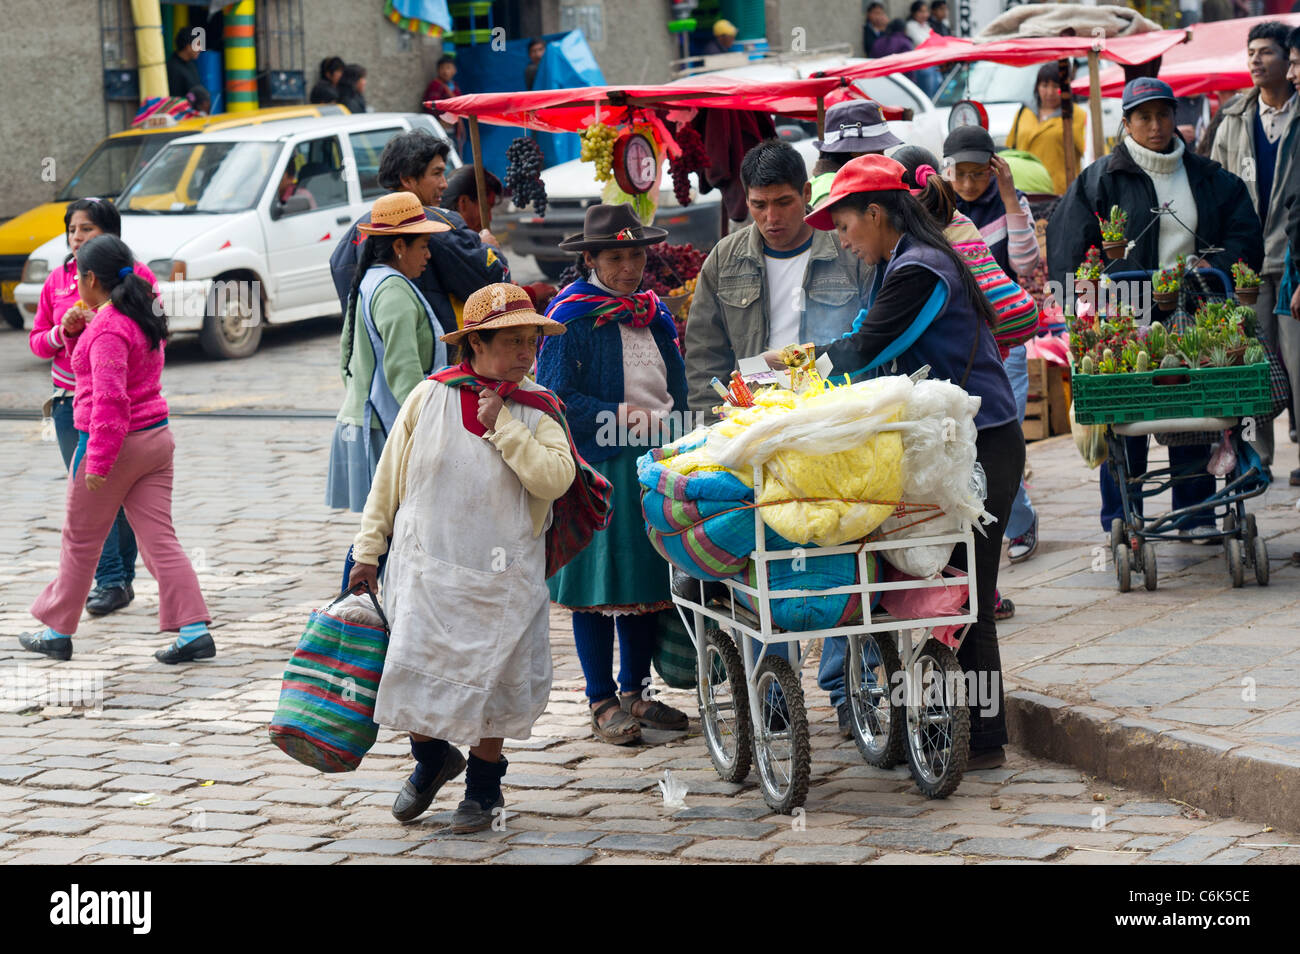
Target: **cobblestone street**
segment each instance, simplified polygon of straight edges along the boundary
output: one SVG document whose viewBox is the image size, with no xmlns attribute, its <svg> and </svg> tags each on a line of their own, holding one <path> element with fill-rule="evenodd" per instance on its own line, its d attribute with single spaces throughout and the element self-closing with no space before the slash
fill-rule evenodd
<svg viewBox="0 0 1300 954">
<path fill-rule="evenodd" d="M 933 802 L 919 795 L 903 766 L 888 772 L 869 767 L 836 730 L 834 713 L 805 666 L 805 688 L 813 731 L 812 785 L 804 814 L 774 816 L 758 794 L 755 772 L 744 786 L 719 782 L 700 737 L 693 692 L 668 690 L 665 699 L 694 717 L 685 736 L 650 733 L 642 747 L 618 748 L 593 741 L 567 615 L 551 615 L 555 676 L 550 705 L 529 742 L 507 742 L 505 830 L 453 837 L 446 824 L 464 781 L 450 783 L 421 822 L 401 827 L 388 810 L 411 765 L 406 739 L 385 731 L 357 773 L 324 776 L 286 757 L 266 739 L 283 669 L 309 613 L 334 591 L 357 516 L 329 511 L 321 504 L 331 419 L 182 417 L 199 408 L 293 406 L 331 412 L 338 397 L 334 325 L 291 335 L 248 362 L 202 363 L 177 344 L 165 378 L 177 441 L 176 524 L 214 615 L 215 660 L 174 668 L 155 663 L 157 589 L 142 567 L 129 609 L 81 624 L 72 661 L 60 664 L 20 650 L 16 635 L 33 628 L 26 608 L 56 568 L 65 483 L 60 459 L 36 419 L 0 421 L 6 506 L 0 516 L 0 817 L 0 861 L 27 863 L 154 861 L 317 864 L 488 860 L 494 863 L 758 862 L 1159 864 L 1163 863 L 1295 864 L 1300 838 L 1265 823 L 1205 812 L 1197 802 L 1097 780 L 1077 768 L 1031 756 L 1015 736 L 1005 768 L 968 773 L 954 796 Z M 1280 764 L 1300 762 L 1300 654 L 1295 646 L 1299 572 L 1284 560 L 1300 543 L 1300 521 L 1284 488 L 1271 491 L 1258 519 L 1275 557 L 1273 586 L 1230 590 L 1220 551 L 1173 543 L 1161 549 L 1161 590 L 1118 596 L 1110 572 L 1094 571 L 1096 484 L 1067 439 L 1031 445 L 1033 495 L 1042 515 L 1044 544 L 1038 557 L 1005 572 L 1003 590 L 1021 609 L 1001 628 L 1003 662 L 1013 687 L 1088 706 L 1112 719 L 1144 719 L 1152 732 L 1193 731 L 1229 750 L 1259 748 Z M 13 355 L 22 339 L 5 334 L 3 405 L 20 410 L 40 404 L 48 384 L 36 362 Z M 689 786 L 685 810 L 669 813 L 657 784 L 667 769 Z M 48 705 L 74 678 L 102 707 Z M 1254 703 L 1242 702 L 1242 677 L 1259 686 Z"/>
</svg>

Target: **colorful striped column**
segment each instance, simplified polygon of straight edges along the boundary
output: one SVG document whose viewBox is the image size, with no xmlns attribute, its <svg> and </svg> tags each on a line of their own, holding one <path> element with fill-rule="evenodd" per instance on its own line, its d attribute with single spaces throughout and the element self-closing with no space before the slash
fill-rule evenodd
<svg viewBox="0 0 1300 954">
<path fill-rule="evenodd" d="M 254 33 L 254 0 L 239 0 L 235 5 L 225 8 L 223 33 L 225 52 L 225 85 L 227 96 L 226 110 L 233 113 L 252 111 L 259 108 L 256 73 L 256 55 Z"/>
</svg>

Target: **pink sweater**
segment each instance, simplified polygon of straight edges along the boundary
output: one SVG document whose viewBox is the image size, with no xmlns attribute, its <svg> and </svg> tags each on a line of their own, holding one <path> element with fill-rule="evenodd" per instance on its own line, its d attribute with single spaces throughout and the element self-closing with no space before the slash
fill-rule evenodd
<svg viewBox="0 0 1300 954">
<path fill-rule="evenodd" d="M 54 387 L 71 391 L 75 389 L 75 376 L 71 366 L 69 341 L 65 340 L 61 326 L 63 316 L 79 298 L 76 263 L 72 261 L 52 272 L 45 281 L 40 297 L 29 342 L 32 353 L 41 358 L 52 359 L 52 377 Z M 157 294 L 156 277 L 143 262 L 137 261 L 134 268 L 135 273 L 149 282 Z"/>
<path fill-rule="evenodd" d="M 76 377 L 76 387 L 73 404 L 73 420 L 76 428 L 89 434 L 86 456 L 87 473 L 108 476 L 127 434 L 168 417 L 168 406 L 161 394 L 160 380 L 164 362 L 163 343 L 156 349 L 150 349 L 148 338 L 133 320 L 106 302 L 73 343 L 71 365 Z"/>
</svg>

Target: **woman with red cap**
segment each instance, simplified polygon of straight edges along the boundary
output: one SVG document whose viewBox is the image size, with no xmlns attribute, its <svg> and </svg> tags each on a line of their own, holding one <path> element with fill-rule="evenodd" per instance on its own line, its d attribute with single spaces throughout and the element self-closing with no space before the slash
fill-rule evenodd
<svg viewBox="0 0 1300 954">
<path fill-rule="evenodd" d="M 931 378 L 951 380 L 982 400 L 975 419 L 977 456 L 987 478 L 985 509 L 1005 526 L 1023 469 L 1025 448 L 1016 405 L 993 334 L 995 311 L 961 256 L 953 250 L 940 227 L 908 189 L 902 164 L 883 156 L 871 155 L 851 160 L 837 174 L 827 197 L 806 219 L 814 228 L 837 231 L 841 244 L 865 262 L 881 267 L 884 276 L 867 310 L 859 314 L 850 333 L 816 348 L 831 359 L 835 375 L 909 374 L 928 364 Z M 971 698 L 971 768 L 995 767 L 1005 761 L 1003 747 L 1007 741 L 994 610 L 1002 535 L 982 532 L 975 535 L 977 619 L 957 655 L 966 672 L 979 673 L 974 685 L 988 687 L 994 698 Z M 780 359 L 774 354 L 768 358 L 775 365 Z"/>
</svg>

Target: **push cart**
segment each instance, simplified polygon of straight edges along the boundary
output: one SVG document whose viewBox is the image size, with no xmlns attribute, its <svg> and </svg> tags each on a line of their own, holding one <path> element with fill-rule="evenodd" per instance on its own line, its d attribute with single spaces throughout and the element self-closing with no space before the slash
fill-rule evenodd
<svg viewBox="0 0 1300 954">
<path fill-rule="evenodd" d="M 972 528 L 966 522 L 953 532 L 902 539 L 867 540 L 842 546 L 769 550 L 760 510 L 754 508 L 754 587 L 733 579 L 711 582 L 677 576 L 672 597 L 697 652 L 697 692 L 704 739 L 717 773 L 726 782 L 743 782 L 756 760 L 763 799 L 774 811 L 789 814 L 805 802 L 810 779 L 809 727 L 799 671 L 807 654 L 802 641 L 846 636 L 845 687 L 854 740 L 868 763 L 886 769 L 905 759 L 920 791 L 930 798 L 947 797 L 959 784 L 967 761 L 970 729 L 965 677 L 954 653 L 975 617 L 973 609 L 959 615 L 901 620 L 871 609 L 872 595 L 883 591 L 967 584 L 972 608 L 976 590 Z M 868 552 L 938 544 L 965 546 L 967 574 L 926 580 L 868 581 Z M 784 630 L 773 624 L 772 602 L 787 598 L 829 597 L 852 593 L 860 596 L 864 618 L 853 624 L 814 630 Z M 854 584 L 824 589 L 771 589 L 768 571 L 776 561 L 821 559 L 842 554 L 856 554 L 857 574 Z M 951 646 L 932 635 L 935 627 L 961 626 Z M 936 514 L 936 507 L 900 504 L 896 514 Z M 762 499 L 762 468 L 754 467 L 755 499 Z"/>
<path fill-rule="evenodd" d="M 1268 362 L 1245 366 L 1164 369 L 1115 375 L 1071 375 L 1076 422 L 1084 425 L 1106 425 L 1107 463 L 1119 489 L 1123 516 L 1112 519 L 1109 541 L 1119 592 L 1129 592 L 1133 573 L 1141 573 L 1146 590 L 1154 591 L 1159 585 L 1155 541 L 1180 539 L 1179 531 L 1209 514 L 1223 528 L 1202 538 L 1221 542 L 1233 587 L 1243 586 L 1248 568 L 1262 587 L 1270 582 L 1266 542 L 1258 534 L 1255 516 L 1246 512 L 1245 501 L 1265 493 L 1270 483 L 1270 475 L 1243 434 L 1244 426 L 1267 418 L 1273 409 Z M 1138 501 L 1161 493 L 1178 483 L 1204 476 L 1205 467 L 1166 467 L 1135 473 L 1129 463 L 1125 438 L 1190 432 L 1223 434 L 1236 460 L 1222 487 L 1202 502 L 1151 518 L 1138 512 Z M 1199 269 L 1186 274 L 1218 278 L 1229 295 L 1232 285 L 1218 269 Z M 1146 273 L 1122 273 L 1115 278 L 1138 277 Z"/>
</svg>

